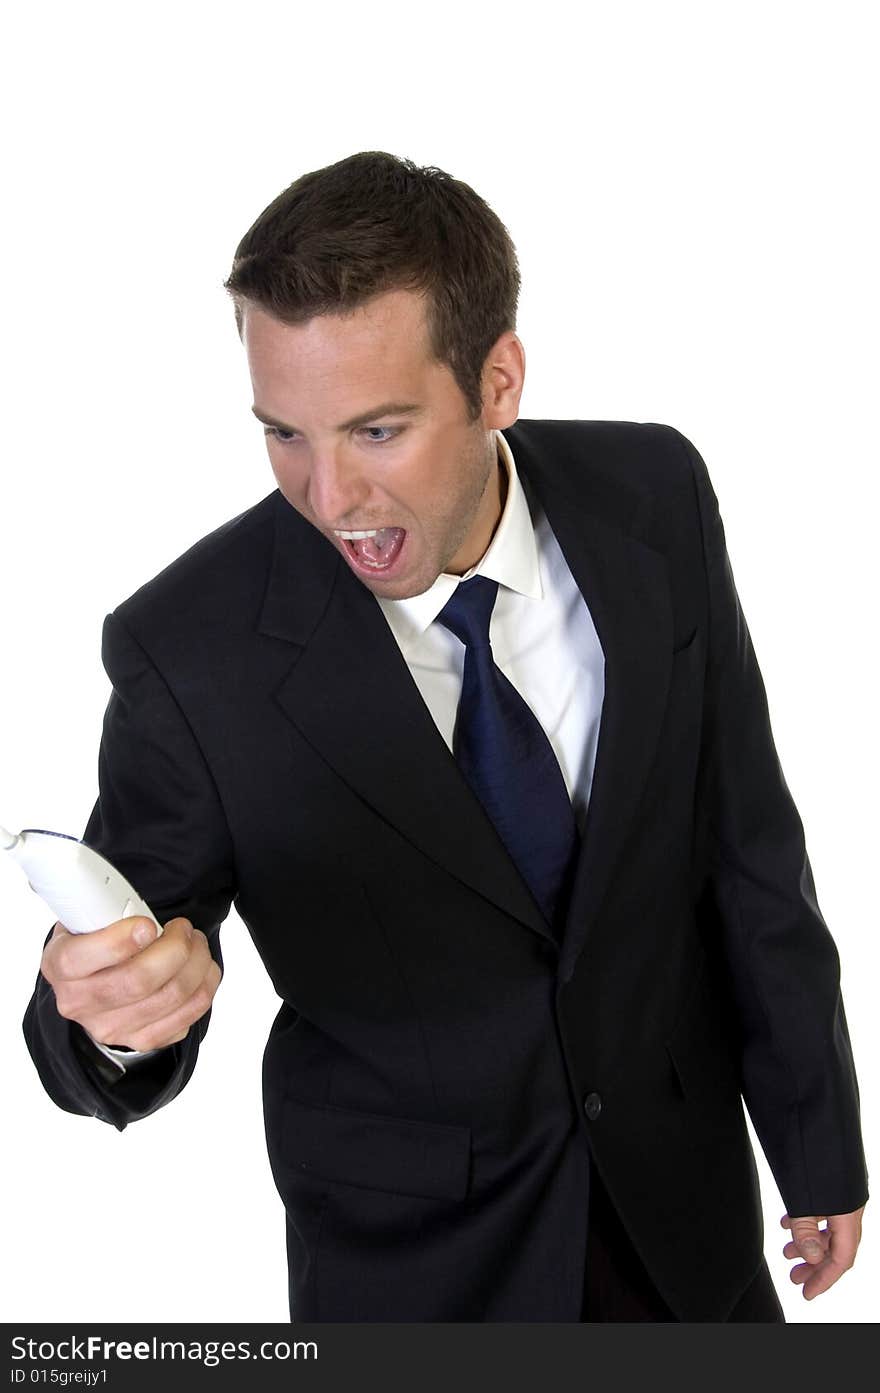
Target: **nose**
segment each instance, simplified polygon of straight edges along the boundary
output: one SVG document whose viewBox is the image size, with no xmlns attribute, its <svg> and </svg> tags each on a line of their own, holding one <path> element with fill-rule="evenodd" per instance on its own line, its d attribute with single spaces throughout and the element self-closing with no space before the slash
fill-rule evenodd
<svg viewBox="0 0 880 1393">
<path fill-rule="evenodd" d="M 327 528 L 344 527 L 351 518 L 356 519 L 369 493 L 369 485 L 353 462 L 344 460 L 342 453 L 329 449 L 313 451 L 306 490 L 306 502 L 319 524 Z"/>
</svg>

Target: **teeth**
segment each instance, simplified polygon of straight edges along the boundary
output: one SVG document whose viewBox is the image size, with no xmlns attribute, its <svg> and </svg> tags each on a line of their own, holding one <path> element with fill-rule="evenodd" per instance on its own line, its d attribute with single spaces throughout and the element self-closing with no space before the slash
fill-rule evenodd
<svg viewBox="0 0 880 1393">
<path fill-rule="evenodd" d="M 349 539 L 354 540 L 375 537 L 381 529 L 377 529 L 372 531 L 345 531 L 334 529 L 337 535 L 344 539 Z"/>
</svg>

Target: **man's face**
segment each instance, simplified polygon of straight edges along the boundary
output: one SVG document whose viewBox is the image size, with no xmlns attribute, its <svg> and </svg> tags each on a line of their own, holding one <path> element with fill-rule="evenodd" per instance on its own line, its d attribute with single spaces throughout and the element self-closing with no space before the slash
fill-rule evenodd
<svg viewBox="0 0 880 1393">
<path fill-rule="evenodd" d="M 242 332 L 253 386 L 255 414 L 264 422 L 271 465 L 283 497 L 342 553 L 355 575 L 377 596 L 398 600 L 427 590 L 442 571 L 463 575 L 484 553 L 501 513 L 503 470 L 498 460 L 493 429 L 515 421 L 520 391 L 496 387 L 477 422 L 468 423 L 465 399 L 450 370 L 430 357 L 423 298 L 412 291 L 389 291 L 348 315 L 319 315 L 300 325 L 285 325 L 255 305 L 246 305 Z M 339 532 L 384 530 L 374 539 L 345 539 Z"/>
</svg>

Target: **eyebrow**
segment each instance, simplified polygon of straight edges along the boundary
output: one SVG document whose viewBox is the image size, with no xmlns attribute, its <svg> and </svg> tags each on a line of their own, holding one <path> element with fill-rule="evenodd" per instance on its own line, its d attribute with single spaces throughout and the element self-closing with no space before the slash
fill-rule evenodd
<svg viewBox="0 0 880 1393">
<path fill-rule="evenodd" d="M 379 417 L 392 416 L 411 416 L 423 413 L 423 407 L 415 403 L 403 403 L 387 402 L 360 414 L 337 426 L 338 431 L 347 431 L 368 423 Z M 299 429 L 293 426 L 265 414 L 254 405 L 251 409 L 253 413 L 263 424 L 276 427 L 282 430 L 292 432 Z"/>
</svg>

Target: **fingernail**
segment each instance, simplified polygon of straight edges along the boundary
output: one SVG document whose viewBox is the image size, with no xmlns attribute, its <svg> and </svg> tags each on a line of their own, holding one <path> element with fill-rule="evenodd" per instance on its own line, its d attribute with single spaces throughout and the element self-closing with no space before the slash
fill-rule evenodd
<svg viewBox="0 0 880 1393">
<path fill-rule="evenodd" d="M 803 1246 L 804 1256 L 820 1256 L 822 1251 L 821 1245 L 815 1241 L 806 1241 Z"/>
<path fill-rule="evenodd" d="M 152 941 L 155 937 L 155 925 L 147 921 L 142 921 L 135 929 L 133 933 L 134 940 L 139 946 L 143 946 Z"/>
</svg>

